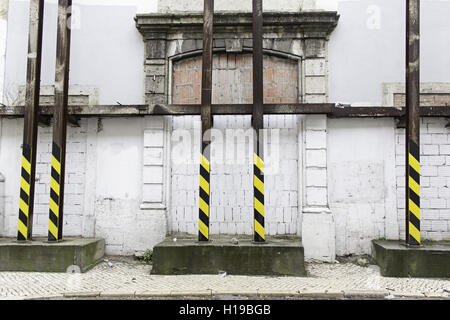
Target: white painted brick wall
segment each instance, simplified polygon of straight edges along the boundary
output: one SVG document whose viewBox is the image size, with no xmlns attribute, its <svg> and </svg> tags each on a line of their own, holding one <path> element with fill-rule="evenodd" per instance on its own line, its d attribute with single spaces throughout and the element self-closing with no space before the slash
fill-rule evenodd
<svg viewBox="0 0 450 320">
<path fill-rule="evenodd" d="M 213 142 L 212 152 L 211 179 L 211 197 L 210 234 L 253 234 L 253 163 L 252 142 L 241 140 L 237 142 L 236 147 L 238 151 L 234 156 L 228 153 L 224 157 L 223 149 L 231 143 L 231 139 Z M 278 171 L 271 174 L 266 171 L 265 180 L 265 211 L 266 233 L 270 235 L 283 234 L 297 234 L 298 201 L 297 197 L 298 187 L 298 165 L 297 116 L 277 116 L 265 116 L 264 121 L 265 128 L 284 128 L 279 131 L 280 149 L 282 153 Z M 189 155 L 194 162 L 174 164 L 173 160 L 180 155 L 172 153 L 171 211 L 172 219 L 171 231 L 176 232 L 185 232 L 193 234 L 198 233 L 198 193 L 199 169 L 198 160 L 200 153 L 199 144 L 196 140 L 192 139 L 182 144 L 192 150 Z M 214 121 L 214 128 L 219 129 L 226 136 L 225 129 L 233 128 L 238 130 L 251 128 L 251 116 L 215 116 Z M 172 130 L 186 129 L 193 135 L 195 125 L 199 128 L 201 119 L 197 116 L 172 117 Z M 272 143 L 269 135 L 265 152 L 265 158 L 269 158 L 272 154 Z M 172 142 L 174 151 L 179 142 Z M 244 158 L 237 158 L 237 154 L 245 154 Z M 239 132 L 233 130 L 232 134 Z"/>
<path fill-rule="evenodd" d="M 449 213 L 450 203 L 450 157 L 447 156 L 450 152 L 450 130 L 445 127 L 448 121 L 444 118 L 422 118 L 421 121 L 421 186 L 420 190 L 421 200 L 421 235 L 423 239 L 436 240 L 450 239 L 450 217 Z M 405 236 L 405 180 L 404 176 L 405 172 L 404 166 L 405 146 L 405 129 L 396 129 L 397 199 L 398 218 L 400 230 L 400 237 L 402 240 Z"/>
<path fill-rule="evenodd" d="M 85 182 L 86 158 L 87 119 L 82 119 L 79 121 L 80 127 L 76 127 L 68 126 L 67 131 L 65 189 L 64 208 L 64 236 L 78 236 L 82 234 L 82 227 L 81 220 L 84 210 L 84 196 Z M 39 127 L 38 134 L 38 149 L 36 169 L 35 201 L 33 235 L 36 236 L 47 236 L 48 232 L 49 199 L 50 189 L 51 151 L 53 127 L 49 126 L 46 127 Z"/>
</svg>

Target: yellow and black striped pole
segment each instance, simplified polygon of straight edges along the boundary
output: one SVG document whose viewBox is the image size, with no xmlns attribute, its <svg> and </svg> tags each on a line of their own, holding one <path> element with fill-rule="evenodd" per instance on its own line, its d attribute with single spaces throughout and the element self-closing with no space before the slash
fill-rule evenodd
<svg viewBox="0 0 450 320">
<path fill-rule="evenodd" d="M 408 198 L 408 214 L 407 241 L 409 245 L 413 245 L 417 246 L 421 244 L 420 229 L 420 160 L 419 147 L 414 141 L 410 140 L 409 146 L 408 163 L 409 161 L 407 172 L 408 170 L 408 192 L 407 190 Z"/>
<path fill-rule="evenodd" d="M 71 28 L 70 23 L 72 0 L 59 0 L 58 5 L 57 55 L 56 60 L 55 85 L 55 106 L 54 111 L 52 156 L 50 204 L 49 213 L 49 221 L 48 240 L 51 242 L 61 241 L 63 234 L 64 183 L 65 173 L 66 138 L 67 134 L 67 116 L 68 100 L 69 80 L 70 46 Z"/>
<path fill-rule="evenodd" d="M 31 198 L 33 193 L 31 192 L 32 178 L 32 171 L 31 148 L 28 144 L 24 144 L 23 147 L 21 177 L 20 191 L 19 208 L 18 235 L 18 240 L 22 241 L 27 240 L 31 240 L 32 234 L 32 221 L 31 217 L 32 207 L 32 203 Z"/>
<path fill-rule="evenodd" d="M 265 227 L 264 218 L 264 165 L 263 161 L 257 153 L 254 154 L 254 242 L 265 242 L 265 232 L 264 225 Z"/>
<path fill-rule="evenodd" d="M 210 202 L 210 169 L 209 152 L 209 148 L 207 144 L 203 143 L 202 145 L 202 149 L 200 167 L 200 177 L 199 200 L 199 241 L 209 241 L 209 224 Z"/>
<path fill-rule="evenodd" d="M 209 225 L 210 203 L 210 153 L 212 118 L 211 110 L 212 96 L 212 62 L 213 40 L 214 3 L 214 0 L 204 0 L 203 31 L 203 44 L 202 67 L 201 109 L 202 133 L 202 143 L 200 163 L 199 212 L 199 226 L 198 240 L 202 242 L 209 241 Z"/>
<path fill-rule="evenodd" d="M 407 0 L 406 35 L 406 136 L 406 151 L 405 164 L 406 172 L 405 176 L 406 182 L 406 213 L 406 244 L 412 246 L 420 246 L 421 242 L 420 227 L 420 115 L 419 111 L 420 105 L 420 0 Z"/>
<path fill-rule="evenodd" d="M 55 143 L 53 143 L 52 154 L 51 167 L 50 194 L 49 224 L 48 241 L 58 241 L 62 239 L 62 210 L 63 205 L 62 200 L 63 193 L 61 193 L 61 186 L 65 185 L 62 180 L 61 169 L 61 148 Z"/>
<path fill-rule="evenodd" d="M 20 241 L 32 240 L 32 234 L 34 198 L 37 136 L 38 128 L 40 85 L 41 63 L 43 24 L 44 4 L 44 0 L 30 0 L 28 48 L 27 69 L 26 89 L 24 119 L 24 132 L 23 141 L 21 177 L 19 207 L 18 232 L 17 239 Z"/>
<path fill-rule="evenodd" d="M 263 48 L 262 44 L 263 38 L 263 31 L 262 0 L 253 0 L 252 4 L 253 10 L 253 109 L 252 124 L 254 131 L 254 182 L 254 241 L 258 243 L 265 242 L 264 204 L 264 164 L 263 149 L 264 145 L 262 132 L 263 128 L 263 116 L 264 112 L 263 107 Z"/>
</svg>

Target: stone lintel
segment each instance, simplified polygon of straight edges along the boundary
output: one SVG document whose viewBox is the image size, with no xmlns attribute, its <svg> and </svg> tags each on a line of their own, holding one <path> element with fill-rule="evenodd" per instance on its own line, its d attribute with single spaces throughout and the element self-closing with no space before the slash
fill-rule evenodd
<svg viewBox="0 0 450 320">
<path fill-rule="evenodd" d="M 264 27 L 267 29 L 271 27 L 287 26 L 290 30 L 294 29 L 306 31 L 311 35 L 317 37 L 325 36 L 333 31 L 336 26 L 340 16 L 334 11 L 306 11 L 304 12 L 267 12 L 263 14 L 264 22 Z M 160 36 L 169 30 L 174 30 L 189 27 L 189 32 L 200 32 L 203 25 L 203 13 L 199 12 L 193 12 L 191 13 L 163 13 L 141 14 L 136 15 L 135 19 L 137 28 L 145 38 L 151 38 Z M 214 23 L 215 27 L 252 27 L 252 12 L 219 12 L 214 14 Z"/>
</svg>

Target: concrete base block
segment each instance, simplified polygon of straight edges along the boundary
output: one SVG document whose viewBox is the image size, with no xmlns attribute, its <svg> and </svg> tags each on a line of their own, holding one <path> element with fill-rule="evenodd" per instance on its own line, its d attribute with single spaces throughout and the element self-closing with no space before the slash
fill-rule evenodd
<svg viewBox="0 0 450 320">
<path fill-rule="evenodd" d="M 424 243 L 422 247 L 415 248 L 406 246 L 403 241 L 379 240 L 372 241 L 373 257 L 380 268 L 382 276 L 393 277 L 411 277 L 434 278 L 450 278 L 450 241 L 444 241 Z"/>
<path fill-rule="evenodd" d="M 10 238 L 0 238 L 0 271 L 50 272 L 84 272 L 97 264 L 100 259 L 104 256 L 105 241 L 103 239 L 83 238 L 66 238 L 62 241 L 57 243 L 48 243 L 47 239 L 37 238 L 32 241 L 20 242 Z"/>
<path fill-rule="evenodd" d="M 194 239 L 178 238 L 175 243 L 171 237 L 160 243 L 153 248 L 153 265 L 152 274 L 172 275 L 177 274 L 218 274 L 222 271 L 234 275 L 269 275 L 292 276 L 306 276 L 304 261 L 303 247 L 299 237 L 267 237 L 265 244 L 255 244 L 250 238 L 235 237 L 239 239 L 239 244 L 234 244 L 231 240 L 233 236 L 226 237 L 220 236 L 206 243 L 201 243 Z"/>
</svg>

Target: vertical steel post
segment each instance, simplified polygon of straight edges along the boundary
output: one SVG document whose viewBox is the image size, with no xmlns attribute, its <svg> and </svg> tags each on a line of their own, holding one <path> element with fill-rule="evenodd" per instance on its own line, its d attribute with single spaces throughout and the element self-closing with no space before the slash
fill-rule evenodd
<svg viewBox="0 0 450 320">
<path fill-rule="evenodd" d="M 213 40 L 214 6 L 214 0 L 204 0 L 203 46 L 202 67 L 201 111 L 202 133 L 201 159 L 200 162 L 200 176 L 199 199 L 199 232 L 198 237 L 199 241 L 209 241 L 209 226 L 210 204 L 210 149 L 211 139 L 210 130 L 212 126 L 211 104 L 212 102 L 212 62 Z"/>
<path fill-rule="evenodd" d="M 55 107 L 54 112 L 52 158 L 49 221 L 49 225 L 48 240 L 52 242 L 62 240 L 63 230 L 63 212 L 64 190 L 65 164 L 66 147 L 67 115 L 69 80 L 70 48 L 71 28 L 70 24 L 71 20 L 71 12 L 72 0 L 59 0 L 58 5 L 57 47 L 55 82 Z"/>
<path fill-rule="evenodd" d="M 265 242 L 264 209 L 264 157 L 263 124 L 263 45 L 263 19 L 262 0 L 253 0 L 252 4 L 253 10 L 253 109 L 252 124 L 254 132 L 254 192 L 254 242 Z"/>
<path fill-rule="evenodd" d="M 406 245 L 419 246 L 421 242 L 420 235 L 420 117 L 419 113 L 420 101 L 420 0 L 406 0 L 406 7 L 406 87 L 406 157 L 405 161 L 406 175 L 406 214 Z"/>
<path fill-rule="evenodd" d="M 44 5 L 44 0 L 30 0 L 29 23 L 28 51 L 27 66 L 26 91 L 25 101 L 24 122 L 23 149 L 20 190 L 19 209 L 18 232 L 17 240 L 23 241 L 32 239 L 33 212 L 34 202 L 35 176 L 37 147 L 37 138 L 39 110 L 41 64 L 43 23 Z"/>
</svg>

